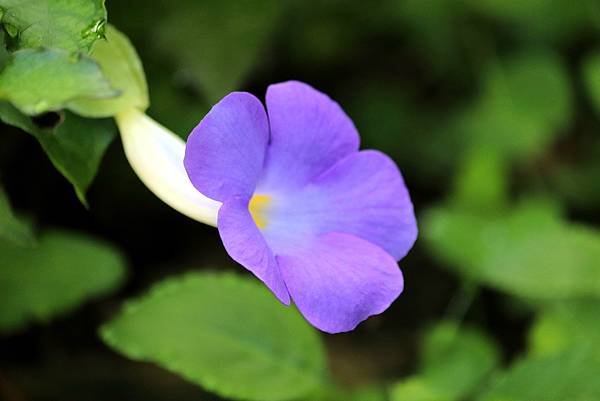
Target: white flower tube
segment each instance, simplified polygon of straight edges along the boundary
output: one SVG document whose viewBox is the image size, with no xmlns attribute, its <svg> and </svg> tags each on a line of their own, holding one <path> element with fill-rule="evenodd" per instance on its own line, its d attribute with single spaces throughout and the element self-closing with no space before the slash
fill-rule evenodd
<svg viewBox="0 0 600 401">
<path fill-rule="evenodd" d="M 133 169 L 144 184 L 157 196 L 163 201 L 181 213 L 193 219 L 209 225 L 216 226 L 218 213 L 221 203 L 206 197 L 194 188 L 188 177 L 183 164 L 186 143 L 172 132 L 165 128 L 136 108 L 132 108 L 116 115 L 115 119 L 119 128 L 126 156 Z"/>
</svg>

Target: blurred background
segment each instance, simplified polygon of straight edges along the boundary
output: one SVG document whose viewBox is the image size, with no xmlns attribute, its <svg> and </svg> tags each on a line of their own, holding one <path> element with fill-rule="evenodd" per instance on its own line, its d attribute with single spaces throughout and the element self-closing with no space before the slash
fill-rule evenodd
<svg viewBox="0 0 600 401">
<path fill-rule="evenodd" d="M 571 343 L 570 331 L 584 331 L 578 344 L 589 341 L 587 354 L 600 355 L 599 321 L 600 299 L 600 4 L 595 0 L 319 0 L 313 1 L 107 0 L 108 20 L 128 36 L 140 55 L 147 77 L 151 101 L 148 114 L 184 139 L 215 102 L 232 90 L 248 90 L 263 99 L 268 84 L 293 79 L 304 81 L 335 98 L 352 118 L 362 136 L 362 148 L 379 148 L 393 157 L 402 171 L 416 209 L 421 234 L 413 250 L 400 264 L 405 276 L 405 293 L 382 315 L 370 319 L 352 332 L 333 336 L 321 334 L 332 375 L 339 386 L 365 393 L 364 400 L 438 400 L 423 396 L 428 380 L 423 348 L 433 328 L 447 321 L 472 328 L 490 344 L 493 369 L 503 372 L 524 357 L 543 357 Z M 155 365 L 130 361 L 111 350 L 98 337 L 97 328 L 116 314 L 124 300 L 140 295 L 159 280 L 184 272 L 209 269 L 247 274 L 227 256 L 215 229 L 185 218 L 155 197 L 138 179 L 125 159 L 119 138 L 111 142 L 87 196 L 88 210 L 76 197 L 70 184 L 55 170 L 34 138 L 4 124 L 0 136 L 0 179 L 14 212 L 35 224 L 37 231 L 62 229 L 94 236 L 109 244 L 127 264 L 127 271 L 115 286 L 56 316 L 11 324 L 0 335 L 0 400 L 220 400 L 217 396 Z M 0 295 L 0 308 L 21 302 L 16 280 L 16 300 L 4 302 L 10 280 Z M 11 252 L 0 247 L 0 267 L 15 263 Z M 98 255 L 82 250 L 79 260 L 82 269 Z M 573 362 L 573 369 L 591 370 L 582 362 Z M 600 392 L 590 393 L 585 400 L 600 399 Z M 471 399 L 472 394 L 462 394 L 456 399 Z"/>
</svg>

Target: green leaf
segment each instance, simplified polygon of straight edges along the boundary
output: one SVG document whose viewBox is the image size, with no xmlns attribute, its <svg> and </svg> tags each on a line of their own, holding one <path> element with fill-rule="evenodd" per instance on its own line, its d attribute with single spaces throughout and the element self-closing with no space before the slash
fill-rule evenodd
<svg viewBox="0 0 600 401">
<path fill-rule="evenodd" d="M 147 84 L 143 68 L 135 49 L 126 36 L 109 24 L 106 31 L 106 40 L 99 40 L 94 45 L 91 56 L 99 65 L 104 75 L 112 87 L 118 90 L 122 94 L 114 99 L 81 99 L 70 103 L 69 108 L 80 115 L 91 117 L 110 117 L 127 108 L 134 107 L 145 110 L 149 105 Z"/>
<path fill-rule="evenodd" d="M 309 398 L 304 398 L 305 401 L 387 401 L 387 390 L 384 386 L 371 384 L 369 385 L 361 385 L 357 387 L 348 388 L 346 387 L 341 387 L 334 383 L 330 382 L 326 385 L 321 387 L 318 392 L 311 394 Z"/>
<path fill-rule="evenodd" d="M 117 250 L 107 244 L 80 234 L 76 234 L 64 231 L 49 231 L 40 237 L 36 245 L 32 247 L 22 247 L 0 240 L 0 302 L 2 306 L 0 313 L 0 331 L 15 330 L 30 321 L 45 321 L 69 311 L 88 299 L 108 293 L 118 287 L 125 275 L 125 267 L 123 259 Z"/>
<path fill-rule="evenodd" d="M 351 393 L 350 400 L 353 401 L 386 401 L 387 399 L 386 391 L 382 388 L 375 386 L 363 386 L 356 389 Z"/>
<path fill-rule="evenodd" d="M 36 137 L 54 165 L 73 185 L 80 200 L 86 205 L 85 193 L 96 174 L 103 156 L 108 146 L 116 135 L 116 128 L 113 121 L 108 119 L 96 120 L 90 120 L 82 118 L 70 113 L 65 113 L 64 121 L 53 129 L 43 129 L 35 125 L 30 118 L 21 113 L 9 104 L 0 102 L 0 118 L 3 122 L 20 128 Z"/>
<path fill-rule="evenodd" d="M 486 148 L 478 148 L 471 151 L 464 159 L 458 173 L 453 194 L 452 203 L 466 210 L 477 210 L 485 212 L 489 212 L 504 208 L 508 202 L 508 166 L 504 159 L 494 150 Z"/>
<path fill-rule="evenodd" d="M 102 338 L 111 346 L 132 359 L 153 362 L 227 398 L 268 401 L 297 399 L 308 395 L 318 388 L 323 379 L 325 367 L 323 351 L 318 335 L 295 310 L 282 306 L 265 287 L 255 280 L 245 279 L 229 274 L 192 273 L 180 278 L 170 279 L 159 284 L 146 295 L 127 304 L 121 314 L 101 330 Z"/>
<path fill-rule="evenodd" d="M 541 201 L 531 200 L 516 207 L 514 211 L 492 215 L 475 213 L 468 211 L 441 208 L 430 210 L 422 220 L 422 236 L 434 255 L 464 276 L 521 297 L 537 300 L 565 299 L 584 296 L 600 297 L 600 232 L 590 227 L 564 222 L 554 206 Z"/>
<path fill-rule="evenodd" d="M 7 240 L 19 245 L 31 245 L 34 241 L 32 230 L 30 225 L 26 222 L 14 215 L 7 197 L 1 186 L 0 188 L 0 240 Z"/>
<path fill-rule="evenodd" d="M 56 49 L 28 49 L 15 52 L 0 74 L 0 99 L 8 100 L 26 114 L 34 115 L 49 111 L 55 111 L 65 108 L 69 108 L 71 102 L 83 99 L 104 99 L 117 96 L 119 92 L 113 89 L 103 75 L 98 64 L 86 56 L 71 54 L 67 51 Z"/>
<path fill-rule="evenodd" d="M 479 99 L 457 119 L 456 129 L 463 133 L 465 142 L 476 148 L 482 147 L 492 149 L 505 157 L 521 160 L 541 153 L 557 136 L 570 120 L 572 112 L 572 95 L 565 66 L 560 58 L 552 53 L 541 52 L 536 49 L 529 52 L 518 54 L 502 63 L 493 64 L 488 67 Z"/>
<path fill-rule="evenodd" d="M 391 391 L 391 401 L 449 401 L 453 399 L 451 398 L 435 387 L 435 384 L 430 383 L 425 377 L 415 375 L 405 379 L 394 386 Z"/>
<path fill-rule="evenodd" d="M 586 345 L 600 359 L 600 322 L 598 318 L 600 311 L 600 302 L 596 300 L 579 300 L 572 302 L 555 304 L 540 313 L 530 333 L 530 354 L 538 356 L 554 355 L 580 345 Z"/>
<path fill-rule="evenodd" d="M 396 384 L 392 390 L 392 401 L 450 401 L 464 399 L 474 392 L 477 388 L 499 363 L 498 351 L 492 341 L 484 334 L 472 328 L 459 328 L 455 322 L 443 322 L 432 329 L 425 337 L 423 348 L 423 357 L 419 373 Z"/>
<path fill-rule="evenodd" d="M 0 0 L 0 21 L 13 40 L 12 48 L 16 49 L 40 47 L 49 47 L 60 48 L 71 51 L 84 50 L 89 50 L 94 41 L 103 36 L 106 19 L 106 10 L 104 6 L 104 0 Z"/>
<path fill-rule="evenodd" d="M 527 358 L 515 364 L 506 372 L 498 377 L 485 393 L 475 400 L 480 401 L 591 401 L 600 399 L 600 360 L 589 352 L 588 346 L 575 348 L 563 353 L 546 357 Z"/>
<path fill-rule="evenodd" d="M 193 0 L 175 2 L 168 13 L 157 22 L 156 45 L 166 58 L 174 61 L 176 67 L 188 73 L 199 85 L 211 103 L 215 102 L 232 90 L 238 89 L 250 70 L 255 66 L 277 21 L 284 2 L 276 0 L 241 1 L 222 1 L 200 2 Z"/>
<path fill-rule="evenodd" d="M 584 61 L 583 68 L 583 76 L 587 91 L 598 113 L 600 114 L 600 50 L 591 55 Z"/>
</svg>

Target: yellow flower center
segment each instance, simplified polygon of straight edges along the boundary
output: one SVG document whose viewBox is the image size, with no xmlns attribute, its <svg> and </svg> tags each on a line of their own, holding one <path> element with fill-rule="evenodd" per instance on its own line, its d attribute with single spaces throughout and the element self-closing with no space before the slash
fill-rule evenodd
<svg viewBox="0 0 600 401">
<path fill-rule="evenodd" d="M 271 202 L 271 196 L 258 194 L 252 197 L 249 203 L 249 211 L 254 221 L 258 228 L 262 229 L 266 227 L 267 223 L 266 214 L 266 210 Z"/>
</svg>

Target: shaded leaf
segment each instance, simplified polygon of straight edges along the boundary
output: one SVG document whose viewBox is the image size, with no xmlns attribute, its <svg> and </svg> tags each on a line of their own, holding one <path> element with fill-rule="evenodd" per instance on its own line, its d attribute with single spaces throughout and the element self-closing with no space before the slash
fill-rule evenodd
<svg viewBox="0 0 600 401">
<path fill-rule="evenodd" d="M 293 70 L 299 72 L 303 75 L 315 73 L 321 76 L 328 75 L 328 71 L 335 74 L 340 68 L 344 68 L 361 54 L 362 40 L 366 32 L 381 29 L 385 30 L 374 11 L 386 13 L 381 6 L 371 8 L 369 13 L 364 13 L 364 3 L 359 0 L 313 0 L 308 7 L 306 3 L 295 1 L 286 2 L 287 6 L 283 20 L 286 29 L 281 29 L 281 24 L 273 37 L 274 43 L 285 43 L 286 62 L 293 65 Z M 279 57 L 280 52 L 266 55 Z"/>
<path fill-rule="evenodd" d="M 40 237 L 36 245 L 32 247 L 23 247 L 0 241 L 0 301 L 2 305 L 0 312 L 0 331 L 15 330 L 30 321 L 46 321 L 58 315 L 63 314 L 89 299 L 112 291 L 122 282 L 125 274 L 125 264 L 119 252 L 109 245 L 89 237 L 64 231 L 48 231 Z"/>
<path fill-rule="evenodd" d="M 464 2 L 475 10 L 485 15 L 496 19 L 500 21 L 524 38 L 552 41 L 559 41 L 567 39 L 578 33 L 591 28 L 593 24 L 593 18 L 585 1 L 554 0 L 532 1 L 508 0 L 467 0 Z"/>
<path fill-rule="evenodd" d="M 96 39 L 103 37 L 106 20 L 106 11 L 104 5 L 104 0 L 0 0 L 0 21 L 4 26 L 5 30 L 11 35 L 14 49 L 41 47 L 52 47 L 65 49 L 71 51 L 88 50 Z"/>
<path fill-rule="evenodd" d="M 105 151 L 116 135 L 116 128 L 111 120 L 88 120 L 70 113 L 65 113 L 64 121 L 53 129 L 43 129 L 34 124 L 31 119 L 21 113 L 9 104 L 0 102 L 0 118 L 3 122 L 20 128 L 36 137 L 54 165 L 73 185 L 80 200 L 85 204 L 85 193 L 96 174 Z"/>
<path fill-rule="evenodd" d="M 55 111 L 65 108 L 69 108 L 71 102 L 81 99 L 104 99 L 117 96 L 119 92 L 113 89 L 103 75 L 97 63 L 85 56 L 71 54 L 67 51 L 56 49 L 25 49 L 13 53 L 9 61 L 0 74 L 0 98 L 8 100 L 26 114 L 34 115 L 49 111 Z"/>
<path fill-rule="evenodd" d="M 175 84 L 171 76 L 164 70 L 154 71 L 152 82 L 152 90 L 150 94 L 151 102 L 151 106 L 148 111 L 148 115 L 166 127 L 180 137 L 185 140 L 194 127 L 198 124 L 202 116 L 206 115 L 210 109 L 211 105 L 205 101 L 201 100 L 201 97 L 191 93 L 184 87 Z"/>
<path fill-rule="evenodd" d="M 0 187 L 0 240 L 7 240 L 19 245 L 28 245 L 33 243 L 34 241 L 32 230 L 29 224 L 16 216 L 15 215 L 12 210 L 8 199 L 2 187 Z"/>
<path fill-rule="evenodd" d="M 192 273 L 180 278 L 170 279 L 159 284 L 146 295 L 127 304 L 120 315 L 101 329 L 102 339 L 115 349 L 133 359 L 154 362 L 224 397 L 264 401 L 297 399 L 310 394 L 318 387 L 323 377 L 325 366 L 323 351 L 318 335 L 295 310 L 284 307 L 261 285 L 253 280 L 246 280 L 232 274 L 206 274 Z"/>
<path fill-rule="evenodd" d="M 583 78 L 590 97 L 598 113 L 600 114 L 600 50 L 591 55 L 584 61 L 583 70 Z"/>
<path fill-rule="evenodd" d="M 392 390 L 391 401 L 447 401 L 460 400 L 472 394 L 496 366 L 499 362 L 498 352 L 493 342 L 482 333 L 472 328 L 460 328 L 455 322 L 442 322 L 426 334 L 423 346 L 423 355 L 419 372 L 413 376 L 396 384 Z"/>
<path fill-rule="evenodd" d="M 440 182 L 436 177 L 447 177 L 448 170 L 452 168 L 460 156 L 459 151 L 464 148 L 464 141 L 453 131 L 448 129 L 448 115 L 418 102 L 406 92 L 402 85 L 395 84 L 384 77 L 377 80 L 359 81 L 347 89 L 347 100 L 342 103 L 356 124 L 361 135 L 361 142 L 365 148 L 375 148 L 390 154 L 402 168 L 404 174 L 411 173 L 422 179 L 420 185 L 432 185 L 439 191 Z"/>
<path fill-rule="evenodd" d="M 595 210 L 600 203 L 600 170 L 600 140 L 595 148 L 591 144 L 587 147 L 585 157 L 578 157 L 576 164 L 565 164 L 555 169 L 551 177 L 558 193 L 567 201 L 577 208 Z"/>
<path fill-rule="evenodd" d="M 465 68 L 461 47 L 467 33 L 464 29 L 464 18 L 465 10 L 464 1 L 458 0 L 406 0 L 402 1 L 388 1 L 388 14 L 381 17 L 391 16 L 399 21 L 394 25 L 406 29 L 413 42 L 418 42 L 416 49 L 429 63 L 428 67 L 431 68 L 430 75 L 446 75 L 459 65 L 463 73 Z M 475 37 L 466 39 L 474 41 Z"/>
<path fill-rule="evenodd" d="M 80 115 L 91 117 L 109 117 L 130 107 L 135 107 L 143 111 L 149 106 L 147 83 L 141 62 L 133 46 L 125 35 L 109 24 L 106 31 L 106 39 L 97 41 L 94 45 L 91 56 L 99 65 L 105 77 L 113 88 L 119 91 L 120 95 L 113 99 L 80 99 L 70 103 L 69 108 Z"/>
<path fill-rule="evenodd" d="M 7 34 L 2 30 L 0 30 L 0 69 L 3 68 L 10 58 L 10 53 L 6 48 L 6 38 Z"/>
<path fill-rule="evenodd" d="M 422 238 L 438 258 L 464 276 L 521 297 L 543 300 L 562 299 L 584 296 L 600 296 L 600 233 L 593 228 L 564 222 L 554 206 L 538 200 L 529 200 L 508 213 L 480 214 L 453 208 L 430 210 L 422 220 Z"/>
<path fill-rule="evenodd" d="M 166 16 L 162 17 L 157 28 L 156 44 L 161 52 L 174 62 L 176 67 L 191 74 L 192 79 L 198 82 L 210 102 L 215 102 L 229 92 L 238 88 L 251 68 L 255 66 L 269 36 L 277 21 L 283 2 L 275 0 L 199 2 L 192 0 L 177 3 Z"/>
</svg>

